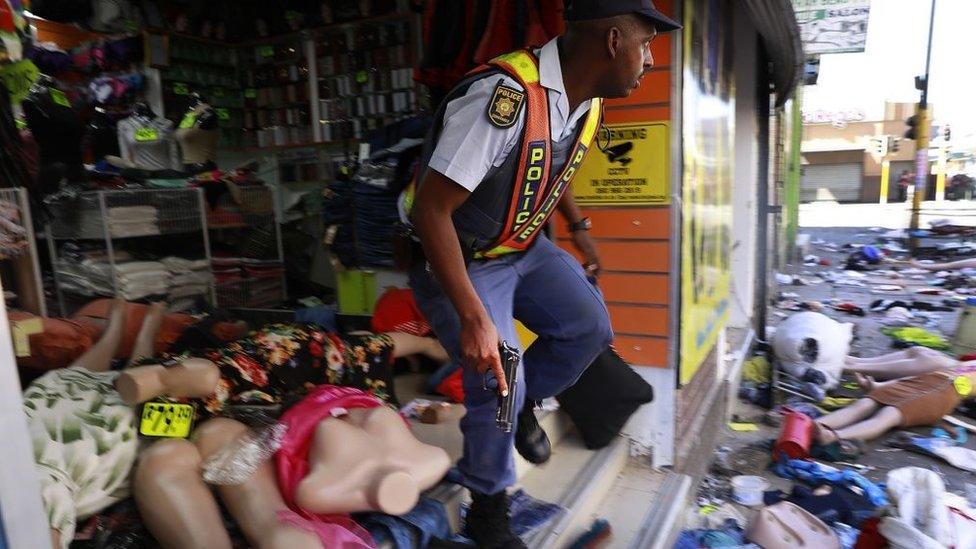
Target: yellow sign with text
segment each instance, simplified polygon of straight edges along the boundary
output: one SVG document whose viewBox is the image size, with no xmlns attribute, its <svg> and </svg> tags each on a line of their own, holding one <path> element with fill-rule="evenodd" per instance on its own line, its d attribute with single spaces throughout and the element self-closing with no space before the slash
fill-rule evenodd
<svg viewBox="0 0 976 549">
<path fill-rule="evenodd" d="M 609 125 L 598 133 L 598 138 L 589 152 L 573 182 L 573 193 L 577 203 L 585 205 L 661 205 L 670 203 L 669 188 L 669 124 L 665 122 L 649 122 L 638 124 L 623 124 Z M 609 145 L 599 149 L 596 144 L 606 145 L 609 140 Z"/>
</svg>

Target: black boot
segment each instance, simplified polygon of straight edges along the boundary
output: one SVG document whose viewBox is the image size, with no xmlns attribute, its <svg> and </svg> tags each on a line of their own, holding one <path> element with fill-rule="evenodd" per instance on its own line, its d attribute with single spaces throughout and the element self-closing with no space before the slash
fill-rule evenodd
<svg viewBox="0 0 976 549">
<path fill-rule="evenodd" d="M 502 491 L 492 495 L 483 494 L 472 491 L 472 503 L 465 519 L 465 535 L 473 540 L 478 548 L 485 549 L 526 549 L 526 545 L 511 531 L 508 496 L 503 489 Z"/>
<path fill-rule="evenodd" d="M 549 460 L 551 453 L 551 445 L 547 435 L 538 422 L 534 412 L 535 402 L 528 399 L 518 415 L 515 437 L 515 448 L 521 456 L 531 463 L 536 464 L 542 464 Z"/>
</svg>

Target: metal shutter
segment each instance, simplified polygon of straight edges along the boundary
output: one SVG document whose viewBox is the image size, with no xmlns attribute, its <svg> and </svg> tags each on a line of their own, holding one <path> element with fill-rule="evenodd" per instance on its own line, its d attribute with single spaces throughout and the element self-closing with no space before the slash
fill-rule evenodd
<svg viewBox="0 0 976 549">
<path fill-rule="evenodd" d="M 851 202 L 861 200 L 861 193 L 863 168 L 861 163 L 847 163 L 843 164 L 832 164 L 806 165 L 803 172 L 800 198 L 802 202 L 823 201 Z"/>
</svg>

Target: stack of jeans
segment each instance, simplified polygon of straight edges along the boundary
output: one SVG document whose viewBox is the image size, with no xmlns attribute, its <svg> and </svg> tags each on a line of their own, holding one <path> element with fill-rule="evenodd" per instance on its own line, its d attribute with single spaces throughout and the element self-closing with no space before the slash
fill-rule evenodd
<svg viewBox="0 0 976 549">
<path fill-rule="evenodd" d="M 396 167 L 395 159 L 376 163 L 365 162 L 354 177 L 353 202 L 355 213 L 354 223 L 358 264 L 362 266 L 389 267 L 394 266 L 393 239 L 399 219 L 396 194 L 390 191 L 389 185 L 393 178 Z"/>
<path fill-rule="evenodd" d="M 328 192 L 323 201 L 322 210 L 325 227 L 336 226 L 337 230 L 331 245 L 332 251 L 343 265 L 347 267 L 353 267 L 357 265 L 357 260 L 353 222 L 354 215 L 353 204 L 353 183 L 350 179 L 337 177 L 328 187 Z"/>
</svg>

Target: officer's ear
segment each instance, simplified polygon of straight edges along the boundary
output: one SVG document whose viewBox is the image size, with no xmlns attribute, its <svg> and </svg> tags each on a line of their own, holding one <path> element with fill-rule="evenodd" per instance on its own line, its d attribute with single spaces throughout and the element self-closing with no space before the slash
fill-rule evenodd
<svg viewBox="0 0 976 549">
<path fill-rule="evenodd" d="M 618 26 L 614 25 L 609 28 L 607 32 L 607 51 L 610 58 L 614 59 L 622 47 L 623 35 L 622 29 Z"/>
</svg>

